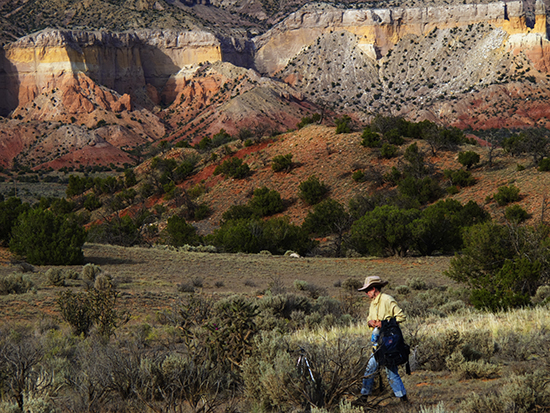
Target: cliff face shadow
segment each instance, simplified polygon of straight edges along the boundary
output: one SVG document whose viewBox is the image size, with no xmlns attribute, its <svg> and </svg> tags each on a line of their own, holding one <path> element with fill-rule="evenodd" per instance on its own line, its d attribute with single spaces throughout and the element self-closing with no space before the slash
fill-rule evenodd
<svg viewBox="0 0 550 413">
<path fill-rule="evenodd" d="M 0 116 L 8 116 L 19 104 L 19 91 L 20 83 L 16 67 L 6 58 L 3 47 L 0 51 Z"/>
</svg>

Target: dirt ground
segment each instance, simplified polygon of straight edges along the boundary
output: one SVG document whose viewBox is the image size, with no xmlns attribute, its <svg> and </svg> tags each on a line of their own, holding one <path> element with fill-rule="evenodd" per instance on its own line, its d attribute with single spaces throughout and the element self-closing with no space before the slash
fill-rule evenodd
<svg viewBox="0 0 550 413">
<path fill-rule="evenodd" d="M 85 263 L 93 263 L 110 273 L 118 285 L 123 303 L 137 320 L 169 306 L 178 298 L 178 285 L 187 284 L 194 285 L 196 290 L 215 295 L 226 295 L 234 293 L 242 293 L 252 296 L 262 295 L 270 286 L 292 291 L 294 280 L 301 280 L 326 290 L 329 295 L 337 297 L 342 291 L 338 284 L 351 277 L 362 282 L 367 275 L 378 275 L 390 281 L 389 288 L 405 284 L 411 279 L 420 279 L 433 286 L 446 285 L 452 283 L 443 273 L 448 267 L 451 257 L 382 258 L 296 258 L 256 254 L 222 254 L 183 252 L 157 248 L 124 247 L 95 244 L 84 244 Z M 30 320 L 55 314 L 55 298 L 57 293 L 66 287 L 49 286 L 45 274 L 50 266 L 37 266 L 34 273 L 26 273 L 36 285 L 36 292 L 32 294 L 0 296 L 0 314 L 3 320 Z M 20 270 L 7 250 L 0 250 L 0 276 Z M 82 265 L 62 267 L 82 271 Z M 80 285 L 81 281 L 70 281 L 74 288 Z"/>
</svg>

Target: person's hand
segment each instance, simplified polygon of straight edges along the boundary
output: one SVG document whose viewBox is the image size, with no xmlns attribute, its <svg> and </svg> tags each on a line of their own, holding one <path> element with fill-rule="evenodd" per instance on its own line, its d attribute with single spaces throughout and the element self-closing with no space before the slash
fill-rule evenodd
<svg viewBox="0 0 550 413">
<path fill-rule="evenodd" d="M 372 328 L 377 328 L 375 327 L 381 328 L 381 321 L 379 320 L 369 320 L 368 322 L 368 326 Z"/>
</svg>

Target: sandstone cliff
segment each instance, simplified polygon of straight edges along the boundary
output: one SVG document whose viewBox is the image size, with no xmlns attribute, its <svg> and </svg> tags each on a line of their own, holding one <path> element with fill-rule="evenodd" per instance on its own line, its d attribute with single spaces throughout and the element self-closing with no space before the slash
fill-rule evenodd
<svg viewBox="0 0 550 413">
<path fill-rule="evenodd" d="M 0 59 L 3 68 L 0 68 L 0 87 L 4 88 L 4 94 L 7 98 L 1 105 L 0 109 L 5 113 L 31 101 L 44 90 L 51 90 L 58 86 L 58 79 L 83 73 L 97 83 L 122 94 L 132 94 L 150 84 L 160 91 L 171 76 L 177 73 L 182 67 L 206 61 L 216 61 L 221 59 L 220 44 L 212 34 L 205 32 L 182 32 L 145 30 L 123 33 L 114 33 L 105 31 L 91 32 L 47 30 L 23 38 L 6 46 Z"/>
<path fill-rule="evenodd" d="M 491 24 L 494 28 L 501 28 L 510 35 L 517 34 L 539 33 L 546 41 L 546 16 L 542 1 L 538 5 L 536 25 L 533 29 L 527 28 L 523 2 L 518 0 L 506 3 L 500 2 L 481 4 L 452 5 L 441 7 L 425 7 L 385 9 L 343 10 L 324 5 L 316 5 L 305 7 L 291 15 L 269 31 L 255 39 L 257 51 L 255 59 L 256 68 L 262 73 L 273 74 L 283 69 L 293 57 L 312 44 L 321 36 L 337 31 L 343 30 L 358 36 L 358 46 L 373 59 L 378 59 L 383 56 L 401 39 L 408 35 L 425 36 L 435 29 L 459 28 L 479 23 Z"/>
</svg>

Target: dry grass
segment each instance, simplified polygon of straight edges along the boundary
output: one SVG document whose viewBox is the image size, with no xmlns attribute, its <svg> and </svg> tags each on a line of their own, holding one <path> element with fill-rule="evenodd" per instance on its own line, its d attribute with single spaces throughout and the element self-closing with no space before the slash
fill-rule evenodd
<svg viewBox="0 0 550 413">
<path fill-rule="evenodd" d="M 470 396 L 476 394 L 480 396 L 497 394 L 510 379 L 549 365 L 547 352 L 550 347 L 549 337 L 547 333 L 550 329 L 550 312 L 546 306 L 532 309 L 521 309 L 493 314 L 469 310 L 445 318 L 433 317 L 427 319 L 415 318 L 410 319 L 403 325 L 404 335 L 410 339 L 413 333 L 419 344 L 412 350 L 422 351 L 423 346 L 428 345 L 427 340 L 436 337 L 442 337 L 451 332 L 459 332 L 466 342 L 473 332 L 477 338 L 487 334 L 490 343 L 496 344 L 496 352 L 489 362 L 481 360 L 477 362 L 456 361 L 461 366 L 455 369 L 439 371 L 433 371 L 418 369 L 408 376 L 402 371 L 402 377 L 413 405 L 405 409 L 388 396 L 388 391 L 377 398 L 381 403 L 381 411 L 390 412 L 406 411 L 445 412 L 464 412 Z M 362 321 L 346 327 L 337 327 L 315 331 L 301 330 L 292 335 L 292 341 L 301 342 L 320 343 L 324 341 L 334 341 L 347 336 L 355 337 L 368 335 L 368 326 Z M 524 339 L 520 344 L 526 353 L 516 361 L 507 346 L 511 337 Z M 454 355 L 460 355 L 465 346 L 459 346 Z M 546 334 L 544 339 L 536 338 L 541 334 Z M 518 349 L 511 349 L 514 353 Z"/>
</svg>

